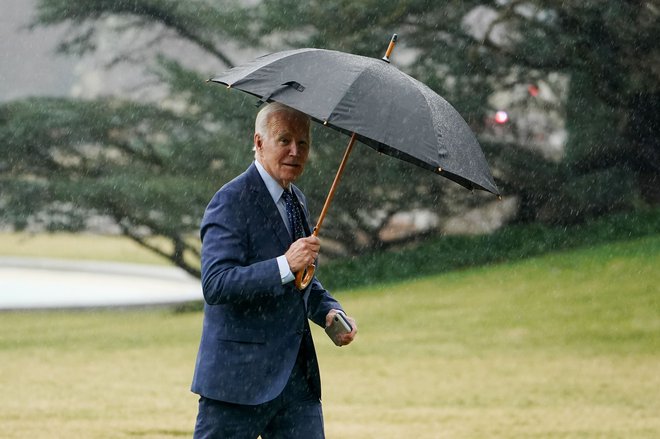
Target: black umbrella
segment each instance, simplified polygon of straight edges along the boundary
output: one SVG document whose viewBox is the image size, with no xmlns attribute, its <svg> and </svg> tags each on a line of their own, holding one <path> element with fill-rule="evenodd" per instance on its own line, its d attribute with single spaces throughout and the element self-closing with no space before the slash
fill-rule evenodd
<svg viewBox="0 0 660 439">
<path fill-rule="evenodd" d="M 257 96 L 261 102 L 277 101 L 305 113 L 314 120 L 352 136 L 314 232 L 317 236 L 353 144 L 357 140 L 383 153 L 412 163 L 448 178 L 469 189 L 477 189 L 499 194 L 480 146 L 466 122 L 450 104 L 427 86 L 389 64 L 389 56 L 396 40 L 395 34 L 383 59 L 370 58 L 336 51 L 310 48 L 278 52 L 263 56 L 247 64 L 234 68 L 210 80 Z M 296 280 L 299 287 L 305 287 L 311 280 L 314 271 L 312 265 L 305 275 L 299 273 Z"/>
</svg>

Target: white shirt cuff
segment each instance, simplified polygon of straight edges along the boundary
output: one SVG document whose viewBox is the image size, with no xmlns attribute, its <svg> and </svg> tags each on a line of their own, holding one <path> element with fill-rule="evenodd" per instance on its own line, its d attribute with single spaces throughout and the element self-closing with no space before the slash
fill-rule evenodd
<svg viewBox="0 0 660 439">
<path fill-rule="evenodd" d="M 279 269 L 282 284 L 288 283 L 294 280 L 295 278 L 294 274 L 292 273 L 289 265 L 285 255 L 277 257 L 277 261 Z"/>
</svg>

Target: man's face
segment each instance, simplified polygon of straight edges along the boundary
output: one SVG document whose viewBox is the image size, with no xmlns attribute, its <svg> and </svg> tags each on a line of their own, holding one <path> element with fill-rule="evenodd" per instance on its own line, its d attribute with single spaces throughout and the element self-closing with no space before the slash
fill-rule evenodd
<svg viewBox="0 0 660 439">
<path fill-rule="evenodd" d="M 279 111 L 271 114 L 268 123 L 268 133 L 265 137 L 255 132 L 254 141 L 258 160 L 264 168 L 281 186 L 285 188 L 302 174 L 309 152 L 310 145 L 309 136 L 309 121 L 301 115 Z"/>
</svg>

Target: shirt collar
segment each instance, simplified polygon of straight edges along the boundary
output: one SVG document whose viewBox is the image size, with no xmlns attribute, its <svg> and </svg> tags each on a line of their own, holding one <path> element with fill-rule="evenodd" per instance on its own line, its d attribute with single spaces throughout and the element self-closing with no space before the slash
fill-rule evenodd
<svg viewBox="0 0 660 439">
<path fill-rule="evenodd" d="M 257 169 L 269 192 L 273 200 L 277 204 L 281 197 L 284 190 L 280 185 L 265 169 L 258 160 L 255 160 L 255 164 Z"/>
</svg>

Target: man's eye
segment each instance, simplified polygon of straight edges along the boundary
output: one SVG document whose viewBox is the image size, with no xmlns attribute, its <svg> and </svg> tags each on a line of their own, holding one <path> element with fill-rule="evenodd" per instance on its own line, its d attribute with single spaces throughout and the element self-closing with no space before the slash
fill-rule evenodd
<svg viewBox="0 0 660 439">
<path fill-rule="evenodd" d="M 288 144 L 289 142 L 290 141 L 286 138 L 280 138 L 279 141 L 281 144 Z"/>
</svg>

